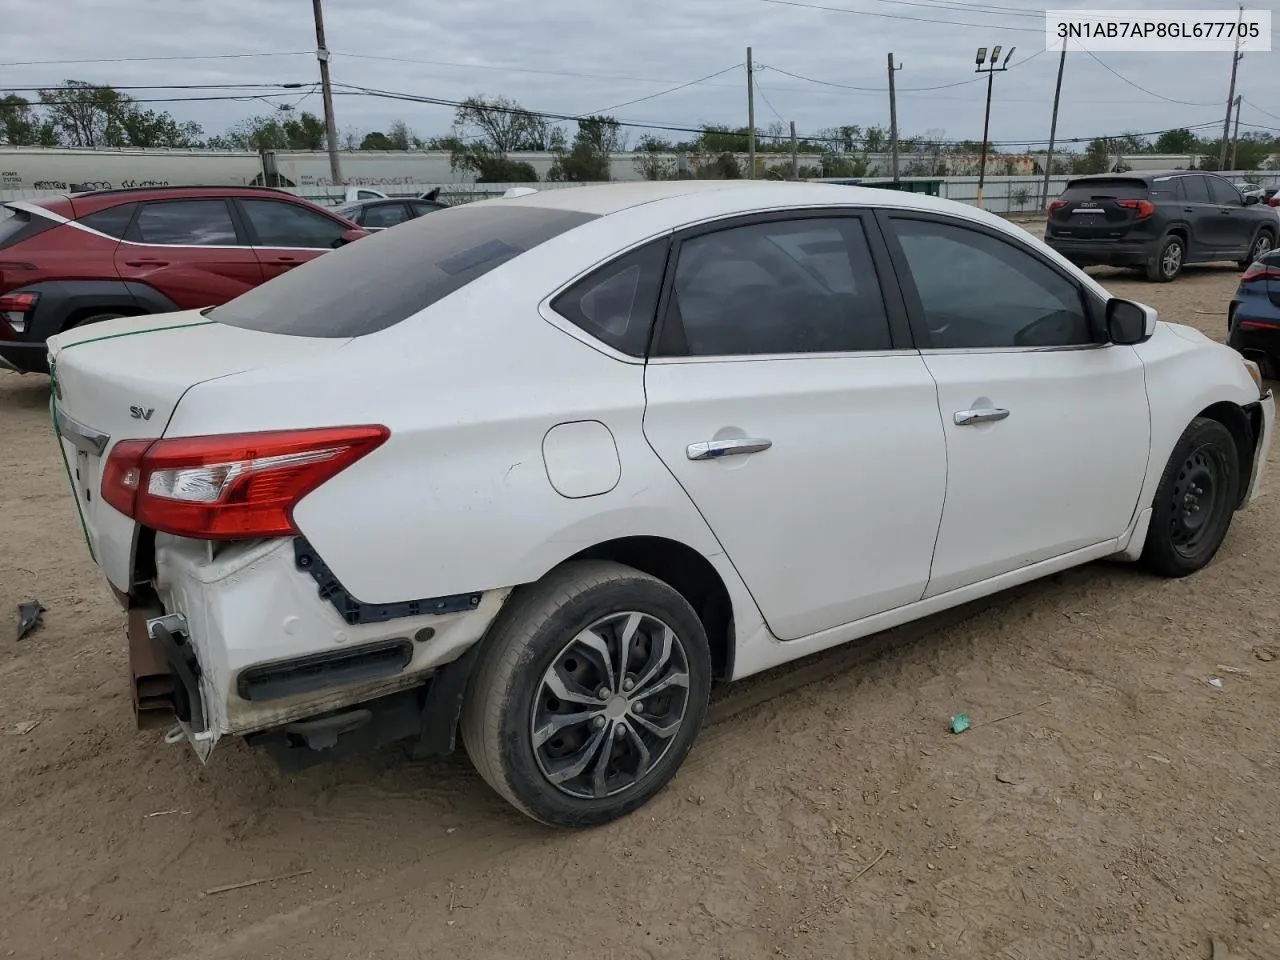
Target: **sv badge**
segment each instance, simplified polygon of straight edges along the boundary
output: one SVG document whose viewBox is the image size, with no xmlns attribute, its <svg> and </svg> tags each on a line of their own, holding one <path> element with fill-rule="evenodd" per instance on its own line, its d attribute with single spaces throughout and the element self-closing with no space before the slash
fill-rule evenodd
<svg viewBox="0 0 1280 960">
<path fill-rule="evenodd" d="M 146 421 L 150 420 L 154 412 L 154 408 L 144 408 L 137 406 L 130 406 L 130 414 L 132 418 Z"/>
</svg>

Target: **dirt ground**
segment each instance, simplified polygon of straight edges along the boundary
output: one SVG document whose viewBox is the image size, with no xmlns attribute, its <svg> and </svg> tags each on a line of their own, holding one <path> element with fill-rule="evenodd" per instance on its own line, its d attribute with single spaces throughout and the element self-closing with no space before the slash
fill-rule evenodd
<svg viewBox="0 0 1280 960">
<path fill-rule="evenodd" d="M 523 819 L 492 795 L 464 759 L 412 764 L 395 752 L 288 777 L 238 742 L 224 742 L 203 768 L 189 751 L 131 727 L 123 621 L 86 554 L 49 428 L 47 379 L 0 373 L 0 610 L 37 597 L 48 608 L 42 627 L 21 642 L 0 631 L 0 959 L 457 958 L 927 958 L 1274 958 L 1280 955 L 1280 622 L 1280 491 L 1240 515 L 1213 566 L 1187 581 L 1161 581 L 1119 564 L 1096 564 L 719 691 L 710 724 L 671 787 L 630 819 L 586 833 L 551 832 Z M 1165 287 L 1103 272 L 1112 291 L 1154 303 L 1166 317 L 1220 336 L 1236 270 L 1204 267 Z M 954 713 L 968 712 L 975 727 L 958 737 L 947 726 Z M 294 874 L 286 879 L 216 893 L 217 886 Z"/>
</svg>

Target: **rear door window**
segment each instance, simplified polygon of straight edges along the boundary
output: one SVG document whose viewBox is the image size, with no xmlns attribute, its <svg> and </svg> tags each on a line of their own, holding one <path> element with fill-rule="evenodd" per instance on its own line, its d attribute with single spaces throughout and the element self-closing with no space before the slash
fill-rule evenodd
<svg viewBox="0 0 1280 960">
<path fill-rule="evenodd" d="M 418 218 L 393 231 L 380 232 L 358 240 L 300 266 L 208 312 L 209 318 L 237 327 L 287 335 L 345 338 L 365 335 L 393 326 L 533 247 L 596 218 L 594 214 L 540 207 L 499 205 L 448 208 L 429 218 Z"/>
<path fill-rule="evenodd" d="M 202 200 L 160 201 L 143 204 L 131 229 L 128 239 L 153 245 L 198 246 L 214 245 L 233 246 L 240 242 L 226 201 L 219 199 Z"/>
<path fill-rule="evenodd" d="M 262 246 L 290 248 L 331 248 L 349 228 L 342 222 L 300 205 L 283 201 L 250 199 L 239 201 L 254 235 L 255 245 Z"/>
<path fill-rule="evenodd" d="M 411 218 L 403 203 L 381 203 L 368 206 L 360 224 L 367 227 L 380 227 L 384 228 L 394 226 Z"/>
</svg>

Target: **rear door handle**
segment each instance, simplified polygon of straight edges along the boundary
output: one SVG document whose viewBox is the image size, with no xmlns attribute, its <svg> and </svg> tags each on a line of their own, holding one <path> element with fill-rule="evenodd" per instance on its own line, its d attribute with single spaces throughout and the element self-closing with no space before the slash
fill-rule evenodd
<svg viewBox="0 0 1280 960">
<path fill-rule="evenodd" d="M 701 442 L 689 444 L 686 451 L 688 459 L 696 461 L 715 459 L 725 456 L 750 454 L 767 450 L 773 445 L 769 439 L 740 438 L 728 440 Z"/>
<path fill-rule="evenodd" d="M 958 411 L 954 415 L 954 423 L 959 426 L 978 424 L 1003 420 L 1009 416 L 1010 410 L 1002 408 L 978 408 Z"/>
<path fill-rule="evenodd" d="M 126 261 L 126 265 L 133 267 L 156 266 L 168 266 L 170 262 L 156 259 L 138 259 Z"/>
</svg>

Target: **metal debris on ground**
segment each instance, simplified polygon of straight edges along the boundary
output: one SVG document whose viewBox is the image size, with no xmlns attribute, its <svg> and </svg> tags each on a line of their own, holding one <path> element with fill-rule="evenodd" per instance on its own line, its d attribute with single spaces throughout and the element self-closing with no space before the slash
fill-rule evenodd
<svg viewBox="0 0 1280 960">
<path fill-rule="evenodd" d="M 308 869 L 290 873 L 248 880 L 215 887 L 208 889 L 203 892 L 205 896 L 218 894 L 241 889 L 258 885 L 291 879 L 313 873 L 312 869 Z"/>
<path fill-rule="evenodd" d="M 41 623 L 41 614 L 47 610 L 37 599 L 18 604 L 18 627 L 16 640 L 20 640 Z"/>
<path fill-rule="evenodd" d="M 29 733 L 39 724 L 40 719 L 21 721 L 14 725 L 7 733 L 18 736 L 24 736 Z"/>
<path fill-rule="evenodd" d="M 1216 688 L 1223 688 L 1223 682 L 1221 678 L 1215 676 L 1207 679 L 1208 684 Z"/>
</svg>

